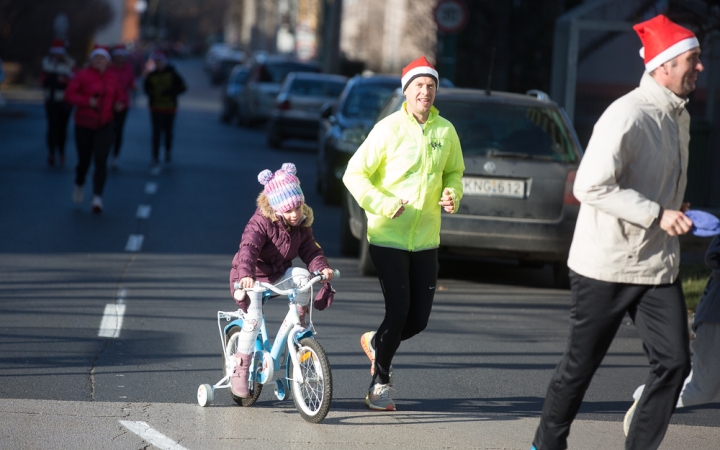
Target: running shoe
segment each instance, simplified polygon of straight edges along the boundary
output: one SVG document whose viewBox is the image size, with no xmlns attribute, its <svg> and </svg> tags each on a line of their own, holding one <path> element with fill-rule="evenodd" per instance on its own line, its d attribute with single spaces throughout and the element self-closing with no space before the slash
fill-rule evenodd
<svg viewBox="0 0 720 450">
<path fill-rule="evenodd" d="M 370 372 L 373 377 L 375 373 L 375 350 L 372 344 L 372 340 L 376 333 L 375 331 L 370 331 L 365 333 L 361 337 L 360 342 L 363 349 L 366 354 L 370 360 L 371 364 Z M 393 368 L 391 364 L 389 371 L 389 376 L 390 380 L 389 384 L 392 386 L 394 383 L 393 372 Z"/>
<path fill-rule="evenodd" d="M 368 391 L 365 401 L 367 406 L 372 410 L 383 411 L 396 411 L 395 402 L 390 398 L 390 394 L 389 392 L 391 388 L 389 384 L 382 384 L 376 383 Z"/>
<path fill-rule="evenodd" d="M 626 414 L 624 419 L 623 426 L 624 433 L 627 437 L 629 430 L 635 410 L 640 399 L 642 395 L 645 385 L 643 384 L 636 389 L 633 394 L 634 403 L 633 404 Z"/>
<path fill-rule="evenodd" d="M 100 196 L 96 195 L 93 197 L 92 204 L 92 211 L 95 213 L 101 213 L 103 209 L 103 204 L 102 199 Z"/>
<path fill-rule="evenodd" d="M 77 185 L 75 185 L 72 196 L 74 203 L 78 204 L 82 203 L 84 195 L 83 190 L 83 186 Z"/>
<path fill-rule="evenodd" d="M 639 400 L 639 398 L 634 401 L 634 402 L 630 408 L 627 412 L 624 418 L 623 425 L 623 430 L 626 437 L 629 433 L 629 429 Z"/>
</svg>

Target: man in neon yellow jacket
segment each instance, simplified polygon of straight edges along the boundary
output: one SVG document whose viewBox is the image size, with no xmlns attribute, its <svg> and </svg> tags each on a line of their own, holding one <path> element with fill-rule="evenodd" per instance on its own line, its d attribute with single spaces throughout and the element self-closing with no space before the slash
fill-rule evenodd
<svg viewBox="0 0 720 450">
<path fill-rule="evenodd" d="M 361 345 L 370 359 L 372 379 L 365 402 L 372 410 L 395 410 L 395 405 L 389 394 L 392 377 L 391 361 L 401 342 L 419 333 L 426 327 L 431 311 L 438 271 L 438 251 L 442 209 L 449 213 L 457 211 L 462 195 L 462 175 L 465 168 L 458 136 L 451 123 L 441 117 L 433 104 L 438 82 L 437 70 L 422 56 L 403 69 L 402 86 L 406 99 L 401 110 L 378 122 L 348 164 L 343 180 L 348 189 L 366 213 L 368 219 L 367 234 L 370 254 L 378 273 L 385 300 L 385 317 L 377 332 L 371 331 L 361 335 Z"/>
</svg>

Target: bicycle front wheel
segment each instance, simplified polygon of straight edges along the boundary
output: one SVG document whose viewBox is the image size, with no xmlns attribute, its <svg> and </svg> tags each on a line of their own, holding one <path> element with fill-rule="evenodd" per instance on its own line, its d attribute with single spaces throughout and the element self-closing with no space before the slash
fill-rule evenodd
<svg viewBox="0 0 720 450">
<path fill-rule="evenodd" d="M 241 331 L 240 327 L 233 327 L 226 336 L 226 340 L 225 351 L 223 355 L 223 370 L 225 375 L 232 376 L 235 365 L 235 360 L 234 356 L 237 351 L 237 345 Z M 247 407 L 252 405 L 258 400 L 263 386 L 255 381 L 254 373 L 251 373 L 248 386 L 250 397 L 246 398 L 235 396 L 230 389 L 231 396 L 238 405 Z"/>
<path fill-rule="evenodd" d="M 302 382 L 291 377 L 293 400 L 301 416 L 307 421 L 313 423 L 319 423 L 325 418 L 329 410 L 332 398 L 332 375 L 328 359 L 323 348 L 315 339 L 307 337 L 299 340 L 300 346 L 298 350 L 299 368 L 302 375 Z M 291 361 L 290 376 L 294 375 L 294 368 Z"/>
</svg>

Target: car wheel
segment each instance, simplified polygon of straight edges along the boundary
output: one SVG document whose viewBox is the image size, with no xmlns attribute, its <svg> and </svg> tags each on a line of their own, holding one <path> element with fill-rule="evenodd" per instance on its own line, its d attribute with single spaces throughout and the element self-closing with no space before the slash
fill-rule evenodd
<svg viewBox="0 0 720 450">
<path fill-rule="evenodd" d="M 371 276 L 376 274 L 376 269 L 373 264 L 372 259 L 369 252 L 369 243 L 367 239 L 367 225 L 365 225 L 363 229 L 362 238 L 360 239 L 359 270 L 360 275 L 365 276 Z"/>
<path fill-rule="evenodd" d="M 553 283 L 556 288 L 561 289 L 570 289 L 569 268 L 565 262 L 559 262 L 552 265 L 553 277 Z"/>
<path fill-rule="evenodd" d="M 340 250 L 341 254 L 351 256 L 358 255 L 359 249 L 359 240 L 354 237 L 350 228 L 349 222 L 350 218 L 349 207 L 346 199 L 347 195 L 343 195 L 343 200 L 341 206 L 341 220 L 339 236 L 340 240 Z"/>
<path fill-rule="evenodd" d="M 230 123 L 232 117 L 228 111 L 227 110 L 223 110 L 220 116 L 220 119 L 222 123 Z"/>
<path fill-rule="evenodd" d="M 321 176 L 320 171 L 319 168 L 316 172 L 315 188 L 317 193 L 322 194 L 323 190 L 322 175 Z"/>
<path fill-rule="evenodd" d="M 274 126 L 270 125 L 269 124 L 267 134 L 267 144 L 272 148 L 280 148 L 282 144 L 282 139 L 276 131 Z"/>
<path fill-rule="evenodd" d="M 318 154 L 316 168 L 316 173 L 315 184 L 316 192 L 320 194 L 324 192 L 325 187 L 323 181 L 325 177 L 324 175 L 326 162 L 322 158 L 320 151 Z"/>
<path fill-rule="evenodd" d="M 342 191 L 341 187 L 335 179 L 330 177 L 330 175 L 324 176 L 325 184 L 322 194 L 322 199 L 325 204 L 338 204 L 340 201 L 340 195 Z"/>
</svg>

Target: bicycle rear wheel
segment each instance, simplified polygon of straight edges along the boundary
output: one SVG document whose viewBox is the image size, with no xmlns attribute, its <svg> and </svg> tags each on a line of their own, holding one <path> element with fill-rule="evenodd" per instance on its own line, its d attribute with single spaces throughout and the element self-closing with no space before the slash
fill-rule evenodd
<svg viewBox="0 0 720 450">
<path fill-rule="evenodd" d="M 307 337 L 300 340 L 300 346 L 298 350 L 299 368 L 303 378 L 302 383 L 291 378 L 293 400 L 301 416 L 307 421 L 313 423 L 319 423 L 325 418 L 329 410 L 332 398 L 332 375 L 329 362 L 324 349 L 315 339 Z M 291 363 L 289 374 L 293 377 L 294 369 Z"/>
<path fill-rule="evenodd" d="M 230 330 L 226 336 L 226 340 L 225 351 L 223 355 L 223 373 L 231 377 L 235 366 L 235 360 L 234 356 L 237 351 L 237 346 L 239 335 L 241 331 L 240 327 L 235 326 Z M 236 397 L 230 389 L 230 394 L 233 399 L 238 405 L 248 407 L 254 404 L 259 397 L 263 386 L 255 381 L 254 373 L 251 373 L 250 380 L 248 380 L 248 388 L 251 396 L 247 398 Z"/>
</svg>

